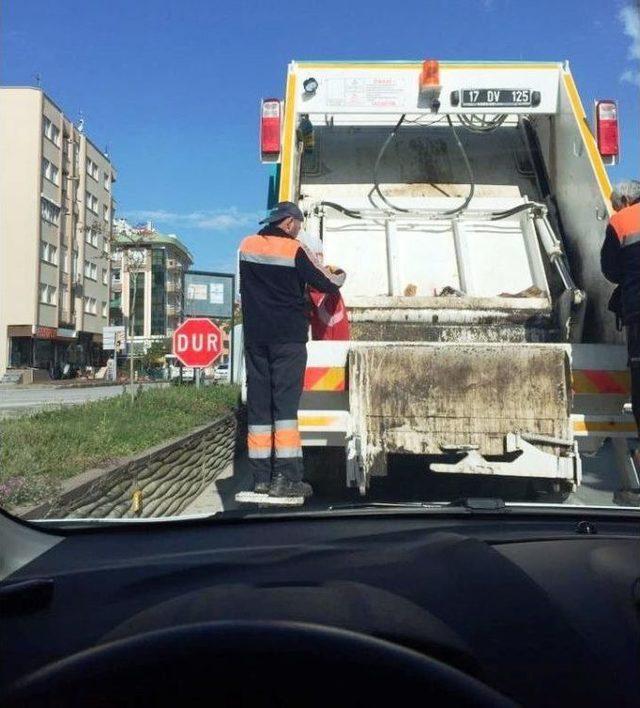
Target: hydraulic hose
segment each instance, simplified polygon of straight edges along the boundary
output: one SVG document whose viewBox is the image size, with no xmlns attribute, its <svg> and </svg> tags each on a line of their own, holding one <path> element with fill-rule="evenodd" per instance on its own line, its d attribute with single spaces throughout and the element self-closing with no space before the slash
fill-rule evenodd
<svg viewBox="0 0 640 708">
<path fill-rule="evenodd" d="M 388 136 L 382 146 L 378 154 L 374 167 L 374 171 L 373 175 L 374 179 L 374 187 L 375 191 L 386 205 L 392 209 L 399 212 L 409 212 L 410 210 L 393 204 L 384 196 L 380 189 L 378 176 L 379 166 L 382 158 L 387 148 L 394 138 L 398 130 L 404 121 L 406 114 L 402 114 L 399 120 L 394 128 Z"/>
<path fill-rule="evenodd" d="M 545 205 L 535 202 L 526 202 L 510 209 L 504 211 L 498 212 L 493 212 L 491 215 L 491 220 L 498 220 L 503 219 L 529 209 L 535 208 L 542 209 L 546 209 Z"/>
<path fill-rule="evenodd" d="M 362 217 L 358 211 L 349 209 L 339 204 L 333 202 L 327 201 L 321 201 L 318 205 L 328 207 L 340 212 L 351 218 L 357 219 L 361 219 Z"/>
<path fill-rule="evenodd" d="M 467 170 L 470 187 L 469 192 L 463 203 L 458 207 L 448 211 L 443 212 L 443 216 L 454 216 L 466 210 L 474 195 L 475 191 L 475 181 L 472 169 L 466 152 L 459 138 L 458 134 L 450 116 L 447 114 L 447 121 L 453 133 L 456 142 L 462 155 Z"/>
</svg>

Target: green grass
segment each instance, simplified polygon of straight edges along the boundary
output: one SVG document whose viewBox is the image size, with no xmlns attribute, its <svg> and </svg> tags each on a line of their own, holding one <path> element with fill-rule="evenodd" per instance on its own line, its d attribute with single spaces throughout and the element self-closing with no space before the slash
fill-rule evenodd
<svg viewBox="0 0 640 708">
<path fill-rule="evenodd" d="M 133 403 L 127 394 L 94 402 L 41 412 L 20 418 L 0 421 L 0 506 L 7 508 L 43 501 L 55 494 L 62 481 L 93 467 L 104 466 L 185 433 L 233 409 L 237 405 L 238 389 L 234 386 L 219 386 L 202 387 L 180 386 L 142 391 Z"/>
</svg>

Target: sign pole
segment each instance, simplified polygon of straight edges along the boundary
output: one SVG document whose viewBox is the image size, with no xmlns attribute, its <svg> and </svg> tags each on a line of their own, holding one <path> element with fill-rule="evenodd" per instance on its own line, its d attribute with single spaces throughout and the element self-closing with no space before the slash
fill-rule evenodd
<svg viewBox="0 0 640 708">
<path fill-rule="evenodd" d="M 196 388 L 198 389 L 200 388 L 201 368 L 196 366 L 195 371 L 195 380 Z"/>
</svg>

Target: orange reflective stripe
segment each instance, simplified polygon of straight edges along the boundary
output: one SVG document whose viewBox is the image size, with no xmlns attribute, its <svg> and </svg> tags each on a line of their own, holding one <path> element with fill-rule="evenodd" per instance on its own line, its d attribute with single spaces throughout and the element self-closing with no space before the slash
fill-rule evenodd
<svg viewBox="0 0 640 708">
<path fill-rule="evenodd" d="M 304 388 L 305 391 L 344 391 L 346 388 L 346 374 L 345 367 L 307 367 L 305 371 Z"/>
<path fill-rule="evenodd" d="M 272 445 L 272 433 L 270 432 L 261 433 L 249 432 L 247 438 L 247 444 L 250 449 L 271 449 Z"/>
<path fill-rule="evenodd" d="M 640 204 L 636 204 L 624 208 L 612 215 L 610 220 L 610 224 L 614 229 L 619 240 L 623 242 L 627 236 L 640 233 Z"/>
<path fill-rule="evenodd" d="M 240 248 L 241 253 L 254 255 L 273 256 L 288 258 L 294 258 L 300 246 L 300 242 L 294 239 L 276 236 L 267 236 L 255 235 L 246 237 L 242 242 Z"/>
<path fill-rule="evenodd" d="M 573 390 L 575 394 L 608 394 L 627 395 L 630 391 L 630 371 L 582 370 L 574 370 L 572 373 Z"/>
<path fill-rule="evenodd" d="M 275 443 L 276 449 L 281 448 L 295 448 L 300 447 L 301 443 L 300 435 L 298 429 L 283 429 L 275 431 Z"/>
</svg>

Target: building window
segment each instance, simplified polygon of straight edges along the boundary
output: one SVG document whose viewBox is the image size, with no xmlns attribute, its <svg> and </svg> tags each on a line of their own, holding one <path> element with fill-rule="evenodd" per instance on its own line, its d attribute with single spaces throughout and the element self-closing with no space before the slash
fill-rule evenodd
<svg viewBox="0 0 640 708">
<path fill-rule="evenodd" d="M 135 272 L 130 274 L 129 310 L 133 319 L 133 324 L 134 336 L 144 336 L 144 302 L 145 276 L 145 272 Z"/>
<path fill-rule="evenodd" d="M 50 305 L 55 305 L 56 303 L 57 289 L 53 286 L 41 283 L 39 287 L 39 299 L 40 303 Z"/>
<path fill-rule="evenodd" d="M 97 197 L 96 197 L 88 191 L 86 191 L 86 207 L 92 212 L 97 215 L 99 214 L 99 203 Z"/>
<path fill-rule="evenodd" d="M 78 273 L 78 251 L 74 250 L 73 252 L 72 265 L 72 277 L 74 280 L 77 279 Z"/>
<path fill-rule="evenodd" d="M 112 283 L 120 283 L 121 281 L 121 273 L 120 269 L 113 269 L 112 272 Z"/>
<path fill-rule="evenodd" d="M 97 264 L 85 260 L 84 267 L 84 276 L 92 280 L 97 281 Z"/>
<path fill-rule="evenodd" d="M 84 312 L 87 314 L 93 314 L 93 315 L 97 314 L 97 299 L 90 297 L 84 297 Z"/>
<path fill-rule="evenodd" d="M 107 206 L 105 205 L 103 205 L 103 220 L 108 223 L 109 221 L 109 210 Z"/>
<path fill-rule="evenodd" d="M 42 160 L 42 172 L 44 177 L 55 185 L 59 185 L 59 169 L 52 163 L 48 159 L 44 158 Z"/>
<path fill-rule="evenodd" d="M 63 308 L 64 306 L 64 301 L 68 293 L 68 286 L 66 283 L 62 283 L 60 287 L 59 307 Z"/>
<path fill-rule="evenodd" d="M 106 268 L 102 268 L 102 282 L 104 285 L 108 285 L 108 271 Z"/>
<path fill-rule="evenodd" d="M 40 258 L 44 261 L 53 265 L 58 265 L 58 250 L 56 246 L 45 241 L 40 241 Z"/>
<path fill-rule="evenodd" d="M 110 182 L 109 173 L 107 172 L 103 172 L 103 184 L 104 188 L 108 191 L 110 191 Z"/>
<path fill-rule="evenodd" d="M 67 274 L 69 273 L 68 260 L 68 248 L 63 246 L 61 249 L 61 265 L 63 272 Z"/>
<path fill-rule="evenodd" d="M 50 200 L 44 197 L 41 197 L 41 213 L 42 219 L 53 225 L 57 226 L 59 224 L 60 208 Z"/>
<path fill-rule="evenodd" d="M 86 227 L 85 236 L 85 242 L 97 248 L 99 244 L 99 238 L 98 231 L 95 226 Z"/>
<path fill-rule="evenodd" d="M 99 177 L 99 170 L 98 166 L 91 158 L 87 157 L 86 160 L 86 169 L 87 173 L 90 177 L 96 181 L 98 181 Z"/>
<path fill-rule="evenodd" d="M 60 131 L 58 127 L 54 125 L 48 117 L 44 116 L 43 128 L 43 132 L 44 136 L 53 142 L 56 146 L 60 146 Z"/>
<path fill-rule="evenodd" d="M 152 267 L 151 271 L 152 287 L 151 335 L 166 335 L 166 329 L 166 255 L 164 249 L 152 249 Z"/>
<path fill-rule="evenodd" d="M 107 318 L 108 314 L 108 304 L 106 301 L 102 301 L 102 316 L 103 318 Z"/>
</svg>

